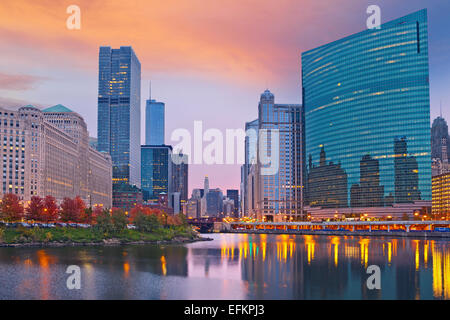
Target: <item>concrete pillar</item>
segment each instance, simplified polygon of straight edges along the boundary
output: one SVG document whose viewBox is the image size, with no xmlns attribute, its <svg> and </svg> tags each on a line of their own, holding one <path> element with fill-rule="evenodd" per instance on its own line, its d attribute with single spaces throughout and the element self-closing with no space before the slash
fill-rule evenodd
<svg viewBox="0 0 450 320">
<path fill-rule="evenodd" d="M 256 230 L 256 224 L 253 225 L 253 230 Z"/>
<path fill-rule="evenodd" d="M 372 232 L 372 225 L 369 225 L 369 232 Z"/>
<path fill-rule="evenodd" d="M 355 229 L 355 225 L 352 226 L 352 230 L 354 233 Z"/>
<path fill-rule="evenodd" d="M 387 231 L 390 232 L 390 225 L 387 225 Z"/>
<path fill-rule="evenodd" d="M 406 232 L 410 232 L 410 225 L 405 225 L 406 229 Z"/>
</svg>

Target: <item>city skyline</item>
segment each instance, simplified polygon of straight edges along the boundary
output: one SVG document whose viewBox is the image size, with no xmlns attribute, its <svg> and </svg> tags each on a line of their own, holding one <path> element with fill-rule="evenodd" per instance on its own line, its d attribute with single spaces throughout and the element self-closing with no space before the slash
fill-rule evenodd
<svg viewBox="0 0 450 320">
<path fill-rule="evenodd" d="M 39 106 L 61 103 L 69 106 L 85 118 L 91 135 L 95 136 L 97 119 L 95 115 L 98 47 L 102 45 L 132 45 L 142 64 L 142 87 L 152 79 L 154 98 L 166 102 L 166 143 L 171 145 L 170 134 L 176 128 L 192 129 L 193 120 L 203 119 L 207 128 L 242 128 L 245 122 L 256 118 L 257 97 L 266 87 L 276 94 L 280 102 L 301 103 L 299 53 L 365 29 L 367 1 L 347 1 L 339 7 L 305 1 L 298 3 L 288 1 L 278 8 L 272 3 L 261 4 L 256 7 L 248 4 L 232 4 L 219 13 L 213 3 L 198 11 L 200 3 L 191 2 L 189 10 L 184 2 L 176 9 L 162 8 L 156 4 L 150 7 L 156 13 L 123 7 L 117 3 L 100 6 L 96 1 L 89 5 L 81 1 L 79 5 L 83 14 L 81 31 L 72 31 L 65 29 L 65 5 L 49 3 L 47 7 L 29 2 L 25 5 L 38 17 L 29 16 L 17 20 L 18 15 L 26 15 L 20 6 L 10 7 L 6 1 L 0 5 L 0 15 L 8 8 L 8 16 L 2 15 L 0 33 L 5 40 L 4 59 L 0 66 L 1 104 L 25 105 L 29 102 Z M 450 49 L 444 40 L 447 21 L 442 18 L 447 4 L 430 1 L 427 5 L 429 18 L 430 52 L 431 122 L 439 113 L 441 99 L 443 117 L 448 119 L 448 94 L 443 85 L 448 82 L 449 64 L 444 60 Z M 224 189 L 238 189 L 240 177 L 239 165 L 191 165 L 190 170 L 190 190 L 202 184 L 203 175 L 210 175 Z M 186 32 L 179 32 L 179 24 L 158 35 L 165 24 L 161 19 L 151 22 L 141 21 L 135 35 L 126 34 L 135 24 L 124 17 L 117 17 L 114 12 L 122 9 L 134 16 L 158 14 L 171 20 L 182 14 Z M 420 1 L 409 1 L 407 6 L 395 5 L 381 0 L 382 23 L 424 8 Z M 237 28 L 226 28 L 237 18 L 230 13 L 236 11 L 245 22 Z M 276 27 L 262 23 L 263 17 L 284 18 Z M 208 15 L 219 20 L 205 31 L 202 23 L 208 23 Z M 40 25 L 44 18 L 48 23 L 43 27 L 48 32 L 37 32 L 36 24 Z M 189 18 L 185 11 L 196 9 L 197 20 Z M 141 110 L 142 115 L 147 93 L 142 89 Z M 189 115 L 182 117 L 178 116 L 185 107 L 191 107 Z M 150 26 L 154 26 L 158 33 L 142 34 Z M 121 31 L 113 25 L 107 25 L 106 20 L 114 21 L 115 16 Z M 315 20 L 328 22 L 313 27 L 307 24 Z M 213 116 L 218 110 L 226 110 L 220 120 Z M 101 10 L 104 14 L 95 21 L 92 13 Z M 158 50 L 150 50 L 147 44 L 158 44 Z M 242 115 L 238 121 L 234 115 L 238 110 Z M 222 41 L 209 41 L 217 35 Z M 144 126 L 141 124 L 141 138 L 143 142 Z M 15 23 L 20 20 L 23 25 L 20 29 Z M 243 37 L 235 36 L 243 30 Z M 254 39 L 247 44 L 244 39 Z M 346 20 L 340 19 L 345 12 Z M 35 45 L 40 40 L 44 45 Z M 32 46 L 33 50 L 23 50 Z M 188 40 L 195 40 L 191 45 Z"/>
</svg>

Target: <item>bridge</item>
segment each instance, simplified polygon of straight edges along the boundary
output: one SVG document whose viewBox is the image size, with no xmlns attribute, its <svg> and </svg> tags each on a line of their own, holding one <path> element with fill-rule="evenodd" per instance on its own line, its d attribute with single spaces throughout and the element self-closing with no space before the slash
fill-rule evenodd
<svg viewBox="0 0 450 320">
<path fill-rule="evenodd" d="M 275 223 L 271 222 L 230 222 L 222 224 L 222 232 L 248 233 L 307 234 L 351 235 L 365 235 L 369 234 L 378 235 L 386 235 L 390 236 L 394 235 L 411 236 L 433 236 L 450 238 L 450 221 L 446 220 L 433 220 L 429 221 L 341 221 L 319 222 L 279 222 Z"/>
<path fill-rule="evenodd" d="M 193 226 L 201 233 L 210 233 L 214 231 L 214 225 L 220 223 L 214 218 L 200 218 L 198 219 L 189 219 L 188 218 L 187 223 Z"/>
</svg>

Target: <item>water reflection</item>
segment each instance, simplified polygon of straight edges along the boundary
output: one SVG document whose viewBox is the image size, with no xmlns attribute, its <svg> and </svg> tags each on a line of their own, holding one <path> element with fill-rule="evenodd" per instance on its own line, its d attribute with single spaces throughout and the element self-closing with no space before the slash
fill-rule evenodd
<svg viewBox="0 0 450 320">
<path fill-rule="evenodd" d="M 215 241 L 194 243 L 187 245 L 104 247 L 82 247 L 37 249 L 29 248 L 0 248 L 0 298 L 5 299 L 228 299 L 450 299 L 450 243 L 445 241 L 406 239 L 321 236 L 271 235 L 222 234 L 213 236 Z M 68 265 L 79 265 L 82 271 L 82 290 L 68 290 L 65 285 L 68 276 L 65 272 Z M 381 270 L 381 290 L 368 290 L 366 285 L 368 265 L 378 265 Z"/>
</svg>

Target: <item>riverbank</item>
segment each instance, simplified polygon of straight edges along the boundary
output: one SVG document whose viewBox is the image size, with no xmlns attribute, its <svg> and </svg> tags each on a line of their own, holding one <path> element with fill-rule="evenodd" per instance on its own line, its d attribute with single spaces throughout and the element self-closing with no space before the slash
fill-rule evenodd
<svg viewBox="0 0 450 320">
<path fill-rule="evenodd" d="M 135 230 L 122 230 L 118 232 L 103 232 L 94 228 L 90 228 L 84 229 L 80 228 L 53 228 L 49 229 L 35 228 L 0 228 L 0 247 L 49 247 L 82 246 L 114 245 L 145 244 L 175 244 L 190 243 L 198 241 L 208 241 L 213 239 L 200 237 L 200 235 L 189 227 L 180 226 L 175 228 L 161 228 L 157 229 L 153 232 L 142 232 Z"/>
</svg>

